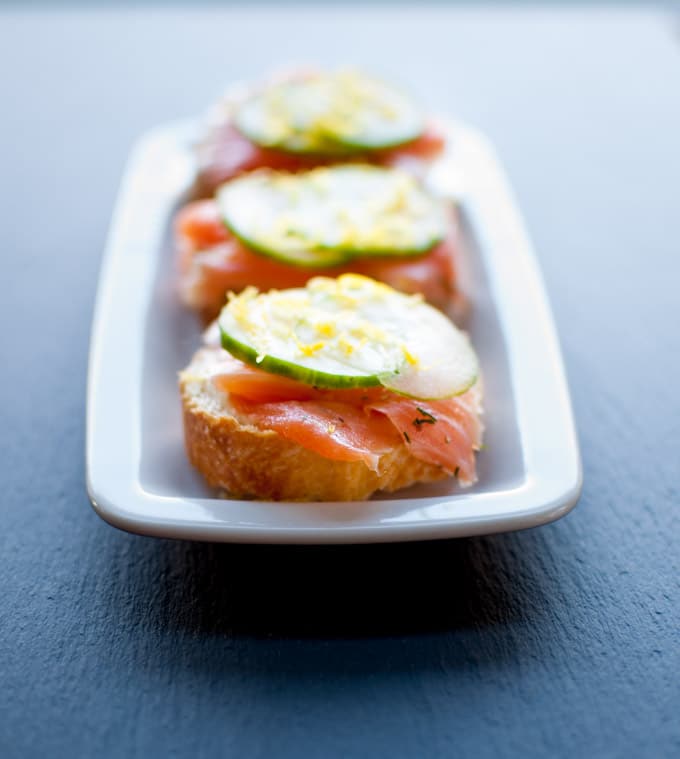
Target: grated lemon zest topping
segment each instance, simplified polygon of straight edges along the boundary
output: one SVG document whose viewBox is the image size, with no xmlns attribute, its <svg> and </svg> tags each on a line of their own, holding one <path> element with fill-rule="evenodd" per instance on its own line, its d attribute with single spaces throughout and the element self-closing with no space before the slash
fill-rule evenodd
<svg viewBox="0 0 680 759">
<path fill-rule="evenodd" d="M 253 287 L 248 287 L 239 295 L 229 294 L 226 308 L 245 332 L 256 354 L 256 362 L 260 364 L 276 345 L 288 344 L 299 357 L 311 358 L 321 353 L 329 360 L 343 361 L 366 349 L 380 365 L 385 361 L 396 369 L 405 363 L 414 366 L 419 365 L 419 359 L 400 337 L 373 323 L 368 315 L 360 315 L 355 308 L 356 303 L 378 303 L 397 294 L 389 286 L 359 274 L 347 273 L 337 278 L 315 277 L 309 280 L 306 287 L 287 291 L 274 290 L 261 294 Z M 405 304 L 422 300 L 420 296 L 398 295 Z"/>
</svg>

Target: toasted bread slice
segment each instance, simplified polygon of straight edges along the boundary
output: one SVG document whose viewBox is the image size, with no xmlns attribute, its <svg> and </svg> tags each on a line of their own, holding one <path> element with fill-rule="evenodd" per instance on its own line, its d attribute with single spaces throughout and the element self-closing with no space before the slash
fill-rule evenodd
<svg viewBox="0 0 680 759">
<path fill-rule="evenodd" d="M 363 500 L 378 491 L 393 491 L 420 482 L 433 482 L 450 476 L 440 467 L 426 463 L 412 456 L 405 444 L 398 444 L 380 456 L 376 472 L 363 463 L 331 460 L 286 439 L 273 430 L 257 428 L 240 417 L 230 402 L 229 395 L 218 390 L 211 380 L 211 367 L 219 356 L 220 348 L 206 347 L 198 351 L 191 363 L 180 375 L 180 387 L 183 406 L 186 449 L 191 463 L 200 471 L 211 486 L 221 489 L 233 497 L 283 501 L 340 501 Z"/>
<path fill-rule="evenodd" d="M 402 292 L 422 294 L 428 302 L 449 315 L 457 323 L 462 324 L 467 312 L 470 281 L 457 210 L 453 205 L 450 209 L 450 225 L 446 238 L 425 254 L 416 256 L 374 257 L 360 258 L 337 266 L 312 268 L 283 262 L 255 252 L 239 241 L 228 231 L 221 217 L 217 203 L 213 200 L 187 203 L 178 213 L 175 222 L 175 242 L 178 274 L 177 287 L 180 300 L 199 315 L 206 325 L 218 316 L 225 304 L 228 291 L 239 292 L 251 284 L 261 291 L 303 286 L 313 276 L 337 276 L 347 272 L 362 274 L 383 282 Z"/>
</svg>

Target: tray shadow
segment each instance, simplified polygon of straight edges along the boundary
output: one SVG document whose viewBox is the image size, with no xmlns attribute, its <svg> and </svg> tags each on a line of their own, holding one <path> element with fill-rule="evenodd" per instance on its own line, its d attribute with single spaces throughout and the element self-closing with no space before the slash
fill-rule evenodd
<svg viewBox="0 0 680 759">
<path fill-rule="evenodd" d="M 329 640 L 403 637 L 512 626 L 515 622 L 537 622 L 548 613 L 551 602 L 546 571 L 544 530 L 428 543 L 385 545 L 304 547 L 225 545 L 119 536 L 128 545 L 111 560 L 126 562 L 127 590 L 118 597 L 113 587 L 111 600 L 128 622 L 195 636 L 222 636 L 232 639 Z M 136 606 L 129 606 L 130 590 L 134 598 L 145 599 Z"/>
</svg>

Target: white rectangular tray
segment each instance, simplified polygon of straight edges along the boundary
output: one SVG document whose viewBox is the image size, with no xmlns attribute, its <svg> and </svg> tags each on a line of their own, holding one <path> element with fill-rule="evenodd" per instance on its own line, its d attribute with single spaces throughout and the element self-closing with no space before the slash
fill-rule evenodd
<svg viewBox="0 0 680 759">
<path fill-rule="evenodd" d="M 158 128 L 142 139 L 134 150 L 122 186 L 101 273 L 91 339 L 87 408 L 87 488 L 96 512 L 109 523 L 126 530 L 147 535 L 218 541 L 273 543 L 348 543 L 418 540 L 491 533 L 541 525 L 565 515 L 579 499 L 582 478 L 579 452 L 559 347 L 537 265 L 511 193 L 489 143 L 477 132 L 459 123 L 450 123 L 450 147 L 430 178 L 441 189 L 456 196 L 461 208 L 473 306 L 468 328 L 479 354 L 485 383 L 485 450 L 478 455 L 479 482 L 471 489 L 461 489 L 451 481 L 413 488 L 363 503 L 278 503 L 217 499 L 185 459 L 177 375 L 199 345 L 200 325 L 176 302 L 171 227 L 172 214 L 185 197 L 194 177 L 190 148 L 194 125 L 182 123 Z"/>
</svg>

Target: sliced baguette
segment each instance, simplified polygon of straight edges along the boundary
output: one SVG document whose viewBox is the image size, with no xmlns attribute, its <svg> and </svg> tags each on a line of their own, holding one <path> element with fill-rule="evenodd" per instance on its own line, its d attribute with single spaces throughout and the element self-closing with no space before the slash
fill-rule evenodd
<svg viewBox="0 0 680 759">
<path fill-rule="evenodd" d="M 443 469 L 414 458 L 405 444 L 399 444 L 380 457 L 377 473 L 362 462 L 345 462 L 331 460 L 284 438 L 275 431 L 256 427 L 240 417 L 230 402 L 229 395 L 218 390 L 210 379 L 211 367 L 218 358 L 221 348 L 207 347 L 198 351 L 191 363 L 180 375 L 180 386 L 183 408 L 186 449 L 191 463 L 200 471 L 211 486 L 221 489 L 233 497 L 285 501 L 340 501 L 363 500 L 378 491 L 394 491 L 418 482 L 433 482 L 449 476 Z"/>
</svg>

